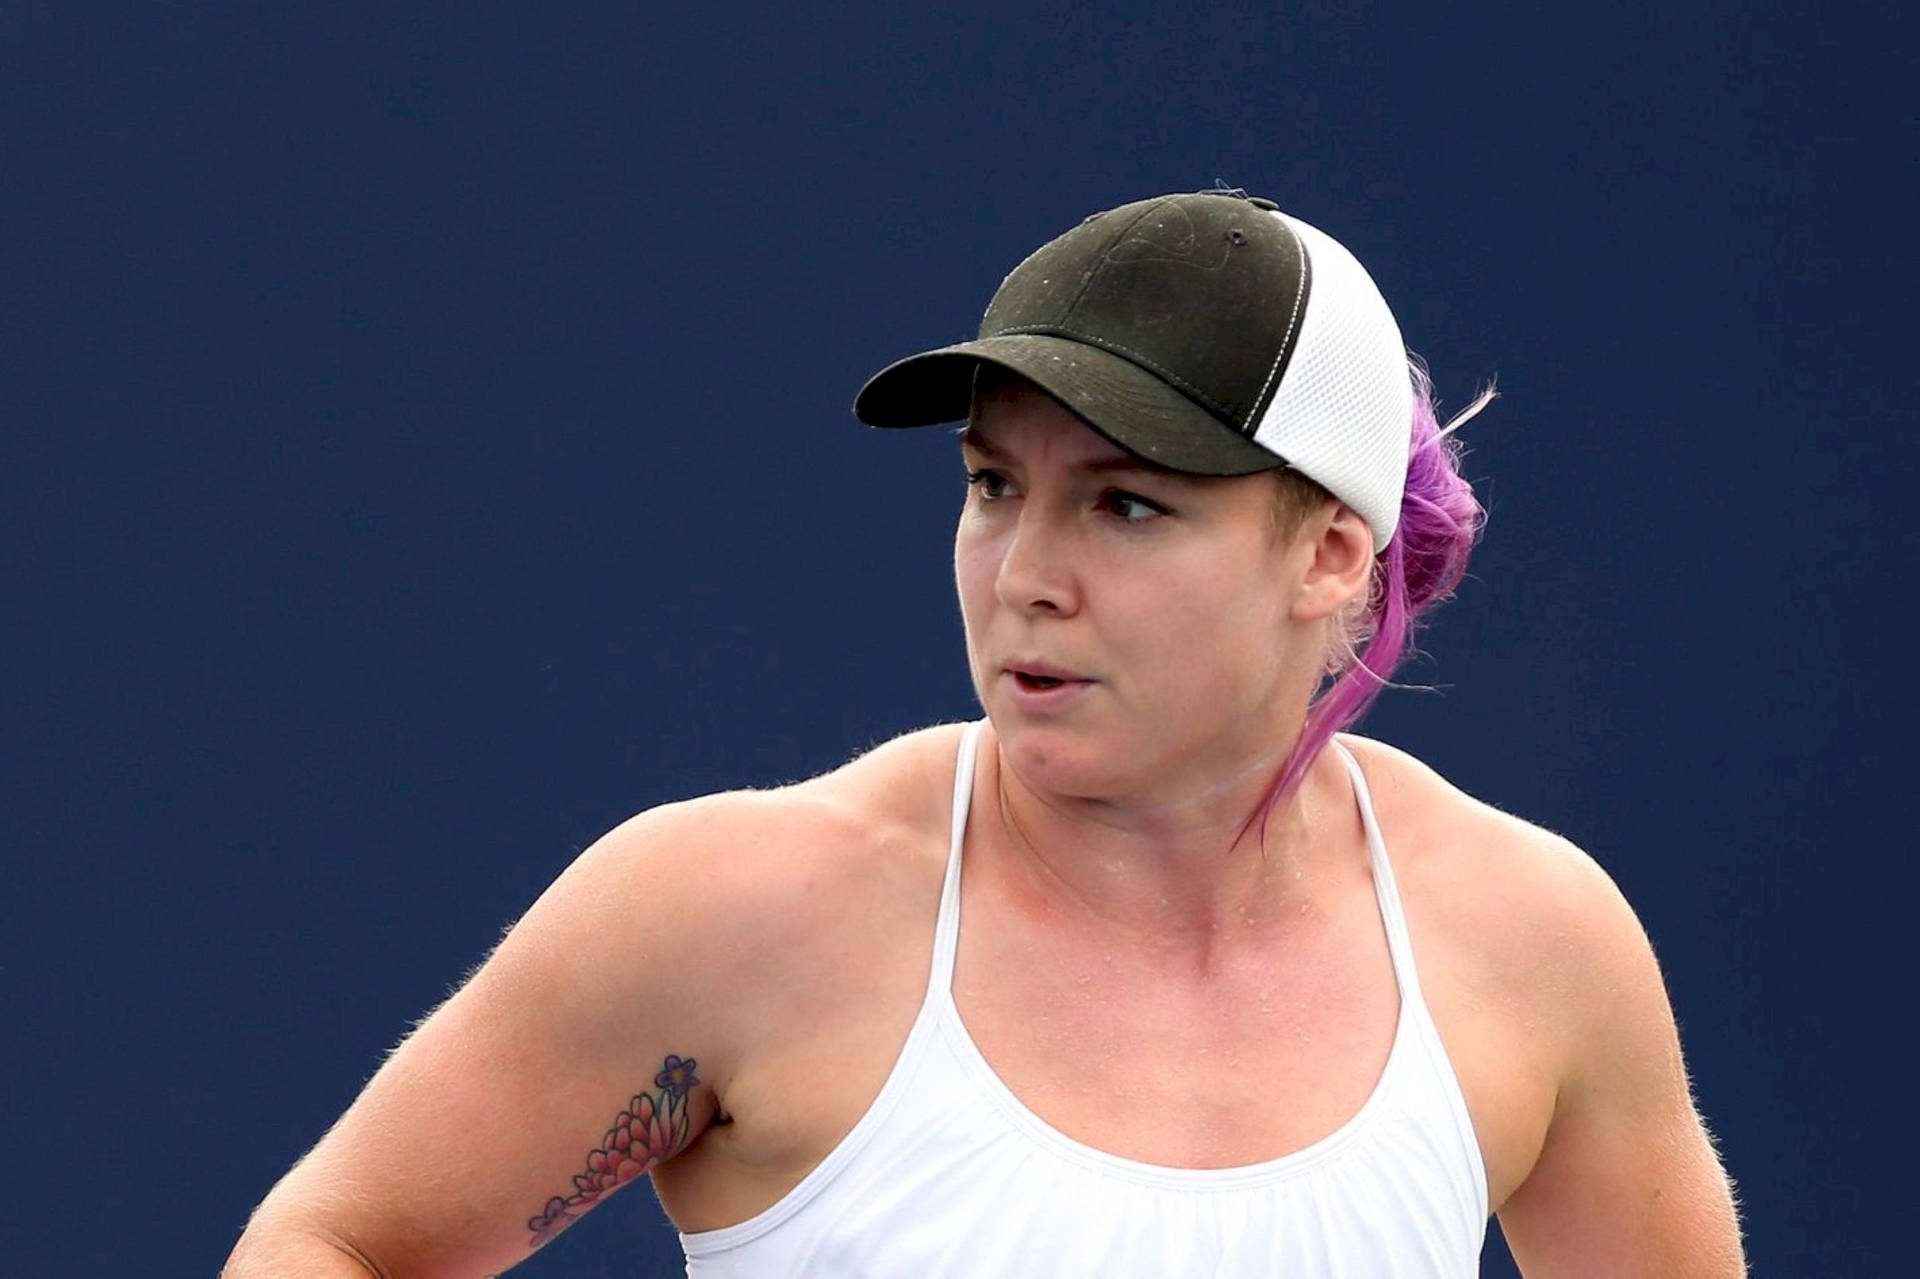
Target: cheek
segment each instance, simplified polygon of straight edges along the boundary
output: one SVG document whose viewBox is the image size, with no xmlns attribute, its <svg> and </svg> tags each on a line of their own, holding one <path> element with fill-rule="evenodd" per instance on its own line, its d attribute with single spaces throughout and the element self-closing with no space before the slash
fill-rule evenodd
<svg viewBox="0 0 1920 1279">
<path fill-rule="evenodd" d="M 976 534 L 969 535 L 966 518 L 963 514 L 961 528 L 956 536 L 954 558 L 955 583 L 964 620 L 970 629 L 979 611 L 990 605 L 994 597 L 993 588 L 996 574 L 997 560 L 991 543 Z"/>
<path fill-rule="evenodd" d="M 1260 697 L 1279 672 L 1284 644 L 1283 610 L 1263 582 L 1250 573 L 1225 573 L 1217 563 L 1194 563 L 1151 588 L 1159 594 L 1157 600 L 1139 599 L 1135 615 L 1158 617 L 1153 632 L 1158 661 L 1170 687 L 1183 700 L 1204 702 L 1220 698 Z M 1149 593 L 1137 579 L 1132 586 Z"/>
</svg>

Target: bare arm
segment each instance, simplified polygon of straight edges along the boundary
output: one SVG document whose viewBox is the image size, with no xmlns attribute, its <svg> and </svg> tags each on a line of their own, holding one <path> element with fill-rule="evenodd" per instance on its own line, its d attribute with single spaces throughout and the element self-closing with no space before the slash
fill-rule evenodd
<svg viewBox="0 0 1920 1279">
<path fill-rule="evenodd" d="M 738 1043 L 726 996 L 766 967 L 749 940 L 751 910 L 732 889 L 763 879 L 753 862 L 767 850 L 770 798 L 723 796 L 644 814 L 590 848 L 540 899 L 475 975 L 394 1052 L 343 1117 L 262 1202 L 223 1272 L 227 1279 L 296 1276 L 460 1277 L 474 1279 L 509 1269 L 612 1193 L 683 1150 L 711 1121 Z"/>
<path fill-rule="evenodd" d="M 1611 881 L 1578 851 L 1569 849 L 1584 882 L 1570 930 L 1576 964 L 1564 975 L 1560 996 L 1579 1013 L 1570 1019 L 1568 1060 L 1543 1148 L 1534 1168 L 1498 1214 L 1516 1261 L 1528 1279 L 1567 1279 L 1577 1276 L 1737 1279 L 1746 1272 L 1732 1188 L 1692 1100 L 1671 1007 L 1646 934 Z"/>
<path fill-rule="evenodd" d="M 327 1238 L 323 1231 L 300 1229 L 296 1223 L 287 1223 L 286 1228 L 276 1229 L 257 1216 L 258 1230 L 252 1223 L 221 1271 L 222 1279 L 251 1275 L 274 1275 L 294 1279 L 389 1279 L 341 1240 Z"/>
</svg>

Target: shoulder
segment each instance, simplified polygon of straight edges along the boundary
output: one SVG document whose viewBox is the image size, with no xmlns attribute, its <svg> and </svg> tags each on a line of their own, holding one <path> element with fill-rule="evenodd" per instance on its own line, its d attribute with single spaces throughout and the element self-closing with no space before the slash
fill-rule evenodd
<svg viewBox="0 0 1920 1279">
<path fill-rule="evenodd" d="M 849 947 L 883 948 L 896 943 L 893 930 L 926 924 L 936 912 L 944 863 L 946 818 L 958 728 L 945 726 L 899 737 L 818 778 L 772 789 L 723 792 L 659 806 L 624 821 L 585 850 L 543 893 L 474 975 L 471 984 L 508 1007 L 533 1008 L 572 1027 L 575 1039 L 619 1042 L 642 1009 L 647 1023 L 698 1027 L 703 1060 L 728 1061 L 764 1041 L 769 1024 L 789 1024 L 810 997 L 840 998 L 847 974 L 869 960 Z"/>
<path fill-rule="evenodd" d="M 961 728 L 941 725 L 893 739 L 820 776 L 777 788 L 716 793 L 649 809 L 620 824 L 588 848 L 548 891 L 530 918 L 565 914 L 577 932 L 582 914 L 606 929 L 609 939 L 632 934 L 622 923 L 651 920 L 720 975 L 767 958 L 767 951 L 811 934 L 891 893 L 923 891 L 930 875 L 937 895 L 954 764 Z"/>
<path fill-rule="evenodd" d="M 1611 877 L 1592 857 L 1563 836 L 1470 797 L 1409 754 L 1367 739 L 1346 738 L 1368 777 L 1421 963 L 1422 981 L 1480 1131 L 1495 1208 L 1533 1173 L 1556 1132 L 1563 1151 L 1579 1144 L 1567 1135 L 1582 1115 L 1607 1114 L 1605 1123 L 1701 1145 L 1689 1100 L 1673 1015 L 1649 937 Z M 1693 1178 L 1711 1191 L 1712 1178 Z"/>
<path fill-rule="evenodd" d="M 1613 880 L 1592 856 L 1562 835 L 1471 796 L 1412 755 L 1378 741 L 1343 734 L 1342 738 L 1362 764 L 1402 887 L 1417 898 L 1421 915 L 1463 937 L 1481 937 L 1484 960 L 1502 968 L 1517 964 L 1524 970 L 1580 968 L 1616 952 L 1633 955 L 1646 950 L 1645 933 Z"/>
<path fill-rule="evenodd" d="M 872 873 L 921 843 L 927 832 L 945 829 L 960 727 L 948 725 L 908 733 L 861 753 L 842 766 L 814 778 L 773 788 L 721 792 L 650 808 L 620 824 L 591 846 L 561 878 L 588 878 L 598 890 L 620 885 L 653 890 L 666 878 L 696 886 L 700 896 L 738 912 L 771 894 L 790 907 L 788 892 L 850 876 Z"/>
<path fill-rule="evenodd" d="M 847 763 L 815 777 L 774 788 L 717 793 L 645 811 L 610 832 L 605 841 L 612 849 L 639 852 L 670 843 L 720 857 L 708 870 L 718 875 L 734 869 L 756 875 L 784 866 L 823 868 L 945 825 L 962 725 L 941 725 L 904 734 L 857 753 Z"/>
</svg>

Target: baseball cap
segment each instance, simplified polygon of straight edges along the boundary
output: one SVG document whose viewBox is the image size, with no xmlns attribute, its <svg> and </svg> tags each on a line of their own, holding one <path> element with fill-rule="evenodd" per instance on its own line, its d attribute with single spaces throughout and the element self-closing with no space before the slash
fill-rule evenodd
<svg viewBox="0 0 1920 1279">
<path fill-rule="evenodd" d="M 1350 252 L 1330 236 L 1262 199 L 1232 190 L 1158 196 L 1094 214 L 1022 261 L 996 290 L 975 339 L 916 354 L 888 366 L 868 381 L 855 399 L 855 416 L 873 427 L 908 428 L 963 420 L 970 412 L 975 369 L 985 362 L 1033 382 L 1117 446 L 1153 464 L 1188 474 L 1231 476 L 1288 466 L 1317 482 L 1367 520 L 1377 553 L 1387 546 L 1397 525 L 1410 445 L 1413 397 L 1408 358 L 1395 320 L 1374 282 Z"/>
</svg>

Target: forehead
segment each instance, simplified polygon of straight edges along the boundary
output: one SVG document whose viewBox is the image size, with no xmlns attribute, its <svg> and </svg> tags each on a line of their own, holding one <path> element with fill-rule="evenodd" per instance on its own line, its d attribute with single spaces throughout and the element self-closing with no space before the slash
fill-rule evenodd
<svg viewBox="0 0 1920 1279">
<path fill-rule="evenodd" d="M 969 420 L 960 437 L 963 447 L 988 456 L 1021 456 L 1043 454 L 1105 469 L 1132 470 L 1184 481 L 1192 478 L 1140 460 L 1119 447 L 1032 383 L 1004 374 L 990 377 L 984 368 L 977 382 Z"/>
</svg>

